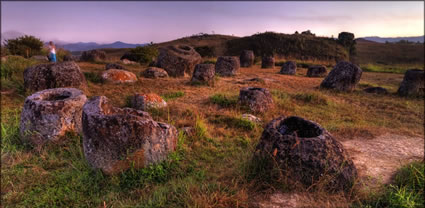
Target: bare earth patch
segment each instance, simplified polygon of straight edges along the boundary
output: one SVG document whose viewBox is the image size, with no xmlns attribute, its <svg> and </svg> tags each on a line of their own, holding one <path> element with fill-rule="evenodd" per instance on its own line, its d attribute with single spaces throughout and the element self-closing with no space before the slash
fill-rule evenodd
<svg viewBox="0 0 425 208">
<path fill-rule="evenodd" d="M 424 137 L 411 137 L 393 134 L 384 134 L 370 140 L 364 140 L 358 139 L 341 142 L 352 158 L 358 170 L 360 179 L 362 183 L 367 186 L 373 186 L 381 184 L 388 184 L 395 173 L 400 167 L 410 162 L 424 159 Z"/>
<path fill-rule="evenodd" d="M 360 182 L 364 188 L 377 188 L 381 185 L 390 183 L 393 176 L 400 167 L 414 161 L 422 160 L 424 157 L 424 137 L 412 137 L 387 133 L 371 139 L 355 139 L 342 142 L 343 145 L 348 152 L 357 168 L 359 175 Z M 285 208 L 312 207 L 317 206 L 318 200 L 316 199 L 312 200 L 308 194 L 298 193 L 282 193 L 278 191 L 270 195 L 263 200 L 259 201 L 255 206 L 263 208 Z M 326 207 L 345 207 L 342 204 L 338 205 L 332 204 L 331 200 L 327 200 L 323 201 L 319 200 L 322 205 Z"/>
</svg>

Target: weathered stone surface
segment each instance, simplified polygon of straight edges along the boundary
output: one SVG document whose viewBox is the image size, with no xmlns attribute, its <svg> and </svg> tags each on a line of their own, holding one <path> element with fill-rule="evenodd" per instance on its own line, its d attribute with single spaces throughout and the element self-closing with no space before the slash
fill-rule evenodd
<svg viewBox="0 0 425 208">
<path fill-rule="evenodd" d="M 194 69 L 195 65 L 201 63 L 202 59 L 199 53 L 196 52 L 194 48 L 189 46 L 183 45 L 178 45 L 174 46 L 170 46 L 165 48 L 161 48 L 156 64 L 157 66 L 166 70 L 169 76 L 178 77 L 186 76 L 190 76 Z"/>
<path fill-rule="evenodd" d="M 123 70 L 127 69 L 119 64 L 115 63 L 109 63 L 105 65 L 105 69 L 107 70 L 112 69 L 117 69 Z"/>
<path fill-rule="evenodd" d="M 341 143 L 334 139 L 330 133 L 328 132 L 317 123 L 294 116 L 286 118 L 283 116 L 271 121 L 264 130 L 259 143 L 256 149 L 256 156 L 259 157 L 273 159 L 282 170 L 283 172 L 288 173 L 289 177 L 308 186 L 317 183 L 324 183 L 325 187 L 331 190 L 348 190 L 353 184 L 357 177 L 357 169 L 345 151 Z"/>
<path fill-rule="evenodd" d="M 218 57 L 215 67 L 215 73 L 220 75 L 221 76 L 235 76 L 238 71 L 240 67 L 239 59 L 238 57 L 230 56 L 222 56 Z"/>
<path fill-rule="evenodd" d="M 193 75 L 191 79 L 191 83 L 200 84 L 214 85 L 215 68 L 213 64 L 197 64 L 193 73 Z"/>
<path fill-rule="evenodd" d="M 248 106 L 251 111 L 257 112 L 261 112 L 261 113 L 265 112 L 270 108 L 273 106 L 273 101 L 271 93 L 266 89 L 265 88 L 249 87 L 245 87 L 240 90 L 239 99 L 239 104 Z"/>
<path fill-rule="evenodd" d="M 83 106 L 87 99 L 85 95 L 80 90 L 73 88 L 55 88 L 53 89 L 48 89 L 34 93 L 25 99 L 24 106 L 21 114 L 20 127 L 20 132 L 21 138 L 25 141 L 30 141 L 34 144 L 39 145 L 49 141 L 57 141 L 61 139 L 67 131 L 78 132 L 82 132 L 81 118 Z"/>
<path fill-rule="evenodd" d="M 158 95 L 154 93 L 150 93 L 148 94 L 135 94 L 132 98 L 131 104 L 132 108 L 134 108 L 138 110 L 147 111 L 148 109 L 155 108 L 162 108 L 167 106 L 167 103 Z"/>
<path fill-rule="evenodd" d="M 321 65 L 316 65 L 312 66 L 309 66 L 308 69 L 307 73 L 307 77 L 325 77 L 327 73 L 327 68 L 325 66 Z"/>
<path fill-rule="evenodd" d="M 137 110 L 129 108 L 118 108 L 111 106 L 107 98 L 103 96 L 91 98 L 84 106 L 82 115 L 83 133 L 83 148 L 86 160 L 94 168 L 98 168 L 107 174 L 114 174 L 119 173 L 128 169 L 132 166 L 135 168 L 145 167 L 147 165 L 156 163 L 166 159 L 168 154 L 176 149 L 177 133 L 176 128 L 168 124 L 157 122 L 152 119 L 147 112 Z"/>
<path fill-rule="evenodd" d="M 146 78 L 164 78 L 168 77 L 168 73 L 164 69 L 155 67 L 150 67 L 143 71 L 141 75 Z"/>
<path fill-rule="evenodd" d="M 320 86 L 322 88 L 335 89 L 341 91 L 353 91 L 360 79 L 362 74 L 362 70 L 357 66 L 349 62 L 344 61 L 340 61 L 342 62 L 339 62 L 322 82 Z"/>
<path fill-rule="evenodd" d="M 34 91 L 38 91 L 46 89 L 64 87 L 70 87 L 82 89 L 86 89 L 87 86 L 85 78 L 79 67 L 76 63 L 71 61 L 72 62 L 64 62 L 47 64 L 43 64 L 30 67 L 25 70 L 23 75 L 24 77 L 24 86 L 26 90 Z"/>
<path fill-rule="evenodd" d="M 107 82 L 118 83 L 129 83 L 136 82 L 137 80 L 137 76 L 133 73 L 128 71 L 115 69 L 110 69 L 103 72 L 102 72 L 101 76 L 103 80 Z"/>
<path fill-rule="evenodd" d="M 282 66 L 281 71 L 280 69 L 280 74 L 293 75 L 297 74 L 296 73 L 297 68 L 296 63 L 295 61 L 289 61 L 285 62 Z"/>
<path fill-rule="evenodd" d="M 254 63 L 255 55 L 254 57 L 254 52 L 251 50 L 244 50 L 240 56 L 240 66 L 243 67 L 251 67 Z"/>
<path fill-rule="evenodd" d="M 261 68 L 274 68 L 275 64 L 275 60 L 274 57 L 270 56 L 263 56 L 262 59 Z"/>
<path fill-rule="evenodd" d="M 368 93 L 383 94 L 388 94 L 388 93 L 387 89 L 380 87 L 370 87 L 363 90 Z"/>
<path fill-rule="evenodd" d="M 398 90 L 398 94 L 402 96 L 420 95 L 423 96 L 424 94 L 424 70 L 415 69 L 411 69 L 406 71 L 402 82 Z"/>
<path fill-rule="evenodd" d="M 134 64 L 132 65 L 137 64 L 137 62 L 131 61 L 127 59 L 122 59 L 121 62 L 124 62 L 122 63 L 127 65 Z"/>
<path fill-rule="evenodd" d="M 63 61 L 73 61 L 76 59 L 71 55 L 66 55 L 63 57 Z"/>
<path fill-rule="evenodd" d="M 48 61 L 48 57 L 47 56 L 39 55 L 34 55 L 36 56 L 33 56 L 30 58 L 36 60 L 41 61 Z"/>
<path fill-rule="evenodd" d="M 245 119 L 255 123 L 261 123 L 261 119 L 251 114 L 243 114 L 242 117 L 242 119 Z"/>
<path fill-rule="evenodd" d="M 81 56 L 80 59 L 81 61 L 96 62 L 104 61 L 106 58 L 106 53 L 104 51 L 98 50 L 90 50 L 88 51 L 84 51 Z"/>
</svg>

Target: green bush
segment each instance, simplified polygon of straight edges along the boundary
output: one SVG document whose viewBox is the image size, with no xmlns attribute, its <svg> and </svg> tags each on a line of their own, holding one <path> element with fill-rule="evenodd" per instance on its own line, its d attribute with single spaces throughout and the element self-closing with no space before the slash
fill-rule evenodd
<svg viewBox="0 0 425 208">
<path fill-rule="evenodd" d="M 155 46 L 149 45 L 145 46 L 140 46 L 130 50 L 130 51 L 122 56 L 121 59 L 126 59 L 137 62 L 141 64 L 148 64 L 155 60 L 159 53 L 158 49 Z"/>
<path fill-rule="evenodd" d="M 23 56 L 28 58 L 34 55 L 38 55 L 41 54 L 42 46 L 43 48 L 43 43 L 40 39 L 33 36 L 29 36 L 25 35 L 26 36 L 22 36 L 15 39 L 10 39 L 5 41 L 5 46 L 8 50 L 10 54 Z"/>
<path fill-rule="evenodd" d="M 215 48 L 211 46 L 198 46 L 200 47 L 195 47 L 195 50 L 203 57 L 214 57 L 216 56 L 215 52 Z"/>
</svg>

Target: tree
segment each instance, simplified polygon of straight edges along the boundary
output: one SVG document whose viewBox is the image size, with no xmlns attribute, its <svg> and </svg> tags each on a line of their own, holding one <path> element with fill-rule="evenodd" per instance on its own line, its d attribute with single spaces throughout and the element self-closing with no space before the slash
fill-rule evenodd
<svg viewBox="0 0 425 208">
<path fill-rule="evenodd" d="M 309 30 L 307 30 L 300 33 L 303 35 L 309 35 L 314 36 L 316 35 Z"/>
<path fill-rule="evenodd" d="M 40 54 L 43 46 L 43 42 L 40 39 L 33 36 L 29 36 L 25 35 L 26 36 L 22 36 L 15 39 L 10 39 L 5 41 L 5 46 L 8 50 L 10 54 L 23 56 L 28 58 L 34 55 Z"/>
<path fill-rule="evenodd" d="M 130 52 L 127 53 L 122 56 L 121 59 L 129 59 L 129 60 L 138 62 L 142 64 L 148 64 L 153 61 L 158 56 L 159 52 L 157 48 L 155 46 L 151 45 L 146 45 L 148 46 L 141 46 L 131 49 Z"/>
<path fill-rule="evenodd" d="M 355 44 L 356 46 L 356 42 L 354 38 L 355 37 L 353 33 L 346 32 L 343 32 L 339 33 L 337 42 L 343 46 L 345 48 L 346 48 L 350 55 L 350 59 L 352 55 L 355 55 L 356 51 Z"/>
</svg>

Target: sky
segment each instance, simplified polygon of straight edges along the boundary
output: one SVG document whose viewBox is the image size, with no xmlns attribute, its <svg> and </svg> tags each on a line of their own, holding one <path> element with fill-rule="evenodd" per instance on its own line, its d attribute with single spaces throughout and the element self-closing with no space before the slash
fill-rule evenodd
<svg viewBox="0 0 425 208">
<path fill-rule="evenodd" d="M 356 37 L 375 36 L 386 37 L 417 36 L 424 35 L 424 1 L 404 2 L 389 1 L 365 2 L 354 2 L 350 1 L 338 2 L 313 2 L 275 1 L 263 2 L 255 1 L 245 2 L 241 1 L 229 2 L 218 1 L 214 2 L 150 2 L 146 1 L 110 2 L 93 1 L 89 2 L 74 1 L 50 2 L 7 2 L 1 1 L 1 32 L 18 32 L 38 37 L 45 41 L 52 40 L 58 40 L 68 42 L 88 42 L 109 43 L 117 41 L 132 43 L 163 42 L 198 33 L 220 34 L 240 36 L 247 36 L 260 32 L 271 31 L 291 34 L 297 31 L 311 30 L 315 34 L 320 36 L 337 37 L 339 32 L 346 31 L 354 33 Z"/>
</svg>

